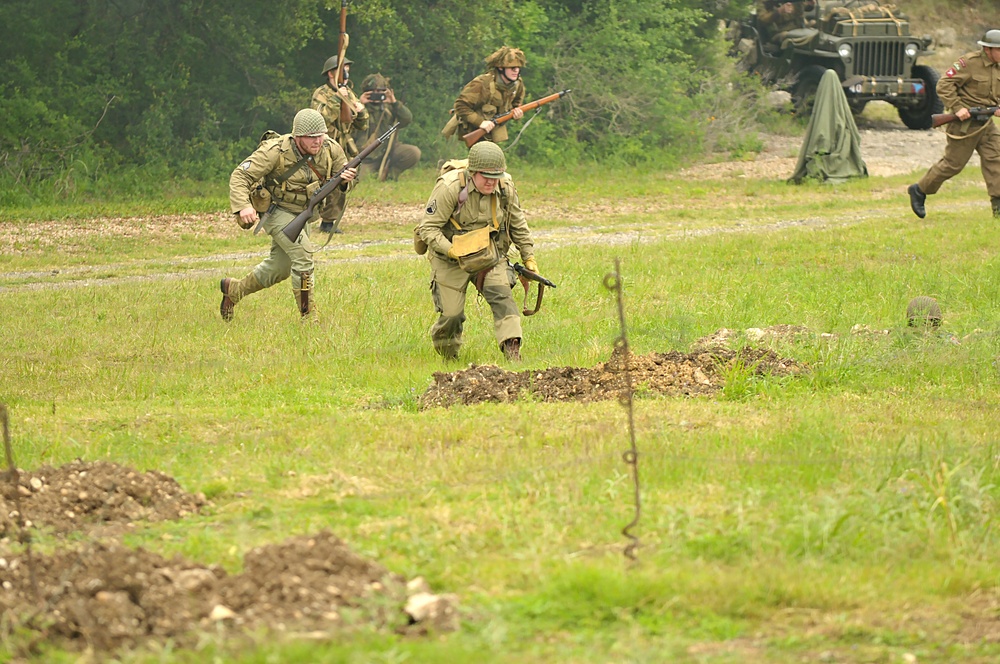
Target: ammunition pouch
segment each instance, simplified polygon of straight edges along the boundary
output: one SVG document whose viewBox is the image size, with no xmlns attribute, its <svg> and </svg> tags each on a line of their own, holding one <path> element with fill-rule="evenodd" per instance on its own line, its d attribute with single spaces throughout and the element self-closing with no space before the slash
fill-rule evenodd
<svg viewBox="0 0 1000 664">
<path fill-rule="evenodd" d="M 482 228 L 453 236 L 451 253 L 457 259 L 459 267 L 464 271 L 470 274 L 476 274 L 494 267 L 500 262 L 500 254 L 492 235 L 492 228 L 487 226 Z"/>
</svg>

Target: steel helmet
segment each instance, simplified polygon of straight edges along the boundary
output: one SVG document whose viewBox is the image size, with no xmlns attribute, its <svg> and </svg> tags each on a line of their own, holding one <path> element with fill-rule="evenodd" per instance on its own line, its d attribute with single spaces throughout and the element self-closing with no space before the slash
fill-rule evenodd
<svg viewBox="0 0 1000 664">
<path fill-rule="evenodd" d="M 468 161 L 468 170 L 473 173 L 477 172 L 487 178 L 498 179 L 502 177 L 506 169 L 506 162 L 503 150 L 495 143 L 487 141 L 478 142 L 470 149 Z"/>
<path fill-rule="evenodd" d="M 986 32 L 984 38 L 976 43 L 982 46 L 993 48 L 1000 48 L 1000 29 L 993 29 Z"/>
<path fill-rule="evenodd" d="M 382 90 L 388 89 L 390 80 L 379 73 L 373 73 L 365 77 L 362 82 L 362 90 L 365 91 L 373 90 L 377 89 Z"/>
<path fill-rule="evenodd" d="M 492 68 L 523 67 L 526 65 L 526 59 L 522 50 L 508 46 L 504 46 L 499 49 L 485 58 L 485 63 Z"/>
<path fill-rule="evenodd" d="M 326 75 L 330 71 L 336 69 L 338 65 L 338 56 L 334 55 L 327 59 L 323 67 L 322 75 Z M 344 62 L 346 66 L 354 63 L 349 58 L 345 58 Z"/>
<path fill-rule="evenodd" d="M 907 319 L 908 325 L 913 327 L 922 326 L 938 326 L 941 324 L 942 316 L 940 307 L 934 298 L 927 296 L 919 296 L 911 300 L 907 308 Z"/>
<path fill-rule="evenodd" d="M 324 119 L 320 112 L 314 109 L 308 108 L 298 111 L 294 117 L 292 125 L 292 135 L 296 137 L 307 136 L 313 137 L 323 135 L 327 133 L 327 127 Z"/>
</svg>

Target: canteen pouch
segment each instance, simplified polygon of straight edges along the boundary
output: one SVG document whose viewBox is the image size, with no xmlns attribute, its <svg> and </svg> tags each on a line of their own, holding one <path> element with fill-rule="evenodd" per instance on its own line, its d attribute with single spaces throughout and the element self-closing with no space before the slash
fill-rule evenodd
<svg viewBox="0 0 1000 664">
<path fill-rule="evenodd" d="M 270 193 L 264 186 L 262 181 L 257 183 L 251 188 L 250 197 L 251 204 L 258 213 L 263 213 L 268 210 L 272 202 L 272 197 Z"/>
<path fill-rule="evenodd" d="M 488 226 L 474 230 L 452 237 L 452 254 L 456 257 L 459 267 L 467 273 L 474 274 L 490 269 L 497 265 L 500 260 L 499 252 L 491 235 L 492 228 Z"/>
</svg>

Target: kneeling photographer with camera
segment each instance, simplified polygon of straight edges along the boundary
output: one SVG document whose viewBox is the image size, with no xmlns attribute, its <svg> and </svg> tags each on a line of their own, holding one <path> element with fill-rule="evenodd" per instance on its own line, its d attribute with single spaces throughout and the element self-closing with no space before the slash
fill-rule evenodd
<svg viewBox="0 0 1000 664">
<path fill-rule="evenodd" d="M 378 73 L 374 73 L 367 76 L 362 82 L 362 93 L 359 98 L 367 110 L 370 118 L 367 129 L 354 132 L 354 140 L 361 150 L 397 121 L 402 129 L 412 123 L 413 115 L 402 102 L 397 100 L 387 78 Z M 405 170 L 413 167 L 420 159 L 420 151 L 418 147 L 401 143 L 396 138 L 398 131 L 387 143 L 377 149 L 362 163 L 361 170 L 363 178 L 376 173 L 379 180 L 395 179 Z"/>
</svg>

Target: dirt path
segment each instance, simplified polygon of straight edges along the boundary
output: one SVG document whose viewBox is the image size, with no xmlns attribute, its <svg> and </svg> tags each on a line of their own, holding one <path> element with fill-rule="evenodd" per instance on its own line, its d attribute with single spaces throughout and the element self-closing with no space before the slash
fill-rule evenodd
<svg viewBox="0 0 1000 664">
<path fill-rule="evenodd" d="M 864 214 L 835 222 L 817 218 L 782 220 L 750 227 L 723 226 L 692 229 L 633 226 L 626 231 L 607 226 L 605 220 L 624 214 L 654 214 L 682 208 L 686 205 L 663 197 L 646 199 L 588 202 L 587 206 L 566 207 L 548 203 L 528 208 L 530 216 L 564 221 L 554 230 L 535 230 L 535 237 L 549 246 L 620 245 L 729 233 L 765 233 L 796 226 L 825 227 L 864 222 Z M 79 242 L 111 233 L 128 238 L 142 238 L 153 242 L 185 237 L 220 238 L 232 236 L 233 226 L 225 214 L 183 215 L 153 217 L 85 219 L 60 222 L 54 230 L 52 221 L 19 224 L 17 233 L 0 234 L 0 253 L 10 254 L 46 252 L 67 256 L 88 251 Z M 154 272 L 157 280 L 203 279 L 219 275 L 221 265 L 256 262 L 267 254 L 264 248 L 258 251 L 220 254 L 202 257 L 170 257 L 0 273 L 0 292 L 120 285 L 147 281 Z M 350 234 L 316 256 L 319 264 L 420 260 L 410 250 L 409 230 L 420 220 L 420 206 L 364 203 L 351 208 L 351 227 L 362 237 L 373 229 L 396 237 L 392 239 L 351 241 Z M 945 135 L 939 131 L 909 131 L 897 122 L 858 118 L 864 159 L 872 176 L 882 177 L 923 171 L 943 154 Z M 764 135 L 765 149 L 751 161 L 727 161 L 699 165 L 681 171 L 679 176 L 706 179 L 785 179 L 793 173 L 802 138 L 794 136 Z M 362 255 L 373 249 L 392 253 L 375 257 Z M 978 167 L 978 156 L 974 156 L 969 167 Z"/>
</svg>

